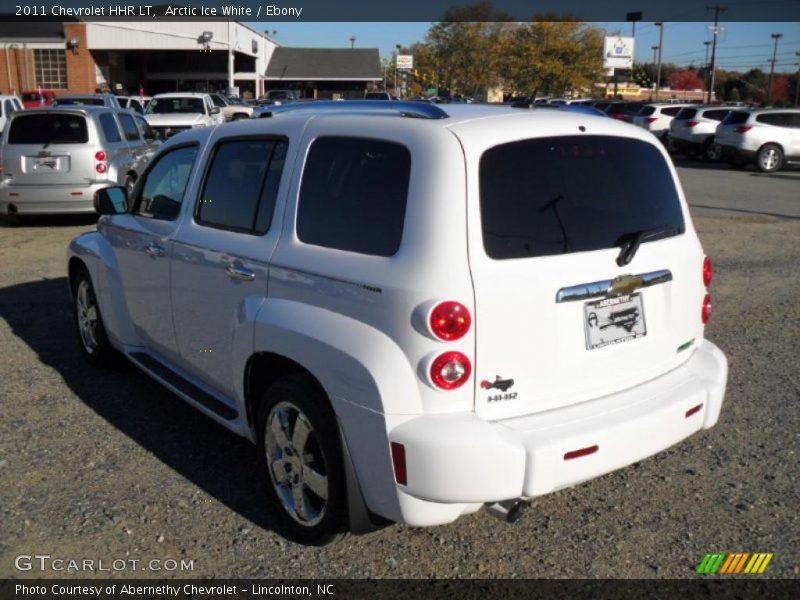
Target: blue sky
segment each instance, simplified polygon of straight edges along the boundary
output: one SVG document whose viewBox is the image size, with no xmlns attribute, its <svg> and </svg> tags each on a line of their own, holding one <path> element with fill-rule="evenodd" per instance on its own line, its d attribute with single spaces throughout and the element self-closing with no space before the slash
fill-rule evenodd
<svg viewBox="0 0 800 600">
<path fill-rule="evenodd" d="M 356 36 L 356 47 L 377 47 L 382 57 L 390 56 L 396 44 L 409 45 L 424 38 L 430 24 L 419 22 L 346 23 L 336 22 L 315 23 L 311 22 L 248 23 L 261 32 L 268 26 L 270 32 L 277 30 L 274 38 L 280 45 L 318 47 L 350 47 L 350 36 Z M 770 33 L 782 33 L 784 37 L 779 40 L 776 71 L 796 71 L 800 58 L 794 54 L 800 51 L 800 22 L 759 23 L 721 22 L 722 30 L 718 38 L 718 64 L 720 68 L 745 70 L 758 67 L 768 71 L 773 43 Z M 704 40 L 711 39 L 708 22 L 667 22 L 664 29 L 663 61 L 689 65 L 691 61 L 698 67 L 705 61 Z M 658 43 L 658 28 L 651 22 L 639 22 L 636 31 L 636 60 L 651 61 L 653 55 L 651 47 Z M 630 36 L 631 28 L 630 23 L 596 23 L 611 34 L 617 31 Z"/>
</svg>

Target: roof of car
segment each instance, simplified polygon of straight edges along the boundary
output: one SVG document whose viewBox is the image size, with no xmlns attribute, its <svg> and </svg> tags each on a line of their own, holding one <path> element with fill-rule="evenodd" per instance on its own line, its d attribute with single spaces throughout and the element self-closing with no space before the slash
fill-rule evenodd
<svg viewBox="0 0 800 600">
<path fill-rule="evenodd" d="M 206 92 L 173 92 L 169 93 L 156 94 L 153 98 L 169 98 L 192 97 L 201 98 L 210 94 Z"/>
<path fill-rule="evenodd" d="M 734 107 L 733 110 L 744 112 L 749 112 L 755 114 L 760 114 L 776 112 L 781 112 L 800 113 L 800 108 L 779 108 L 775 107 L 759 108 L 754 108 L 750 109 L 745 107 Z"/>
</svg>

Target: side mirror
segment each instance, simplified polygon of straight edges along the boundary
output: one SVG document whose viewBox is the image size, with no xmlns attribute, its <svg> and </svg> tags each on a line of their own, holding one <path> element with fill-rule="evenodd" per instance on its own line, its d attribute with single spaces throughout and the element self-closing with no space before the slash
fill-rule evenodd
<svg viewBox="0 0 800 600">
<path fill-rule="evenodd" d="M 220 108 L 215 106 L 216 107 L 211 108 L 210 113 L 211 114 L 219 114 L 220 112 Z"/>
<path fill-rule="evenodd" d="M 127 194 L 125 188 L 121 187 L 111 187 L 98 190 L 95 194 L 94 199 L 94 207 L 97 212 L 102 215 L 118 215 L 128 212 L 127 199 Z"/>
</svg>

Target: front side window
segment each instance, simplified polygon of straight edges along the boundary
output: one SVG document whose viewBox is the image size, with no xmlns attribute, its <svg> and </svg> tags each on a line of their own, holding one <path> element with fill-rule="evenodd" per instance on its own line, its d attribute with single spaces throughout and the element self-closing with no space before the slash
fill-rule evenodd
<svg viewBox="0 0 800 600">
<path fill-rule="evenodd" d="M 297 216 L 297 235 L 302 242 L 335 249 L 386 257 L 393 256 L 399 248 L 403 231 L 410 174 L 411 158 L 408 149 L 397 143 L 373 139 L 337 137 L 324 137 L 316 140 L 309 150 L 302 179 Z"/>
<path fill-rule="evenodd" d="M 198 202 L 196 216 L 200 224 L 224 229 L 263 234 L 269 229 L 281 176 L 286 149 L 286 142 L 282 140 L 266 139 L 244 139 L 220 143 L 216 148 Z"/>
<path fill-rule="evenodd" d="M 214 105 L 218 107 L 222 107 L 226 106 L 226 102 L 223 99 L 219 94 L 215 94 L 211 96 Z"/>
<path fill-rule="evenodd" d="M 654 230 L 650 241 L 683 233 L 685 229 L 678 193 L 667 163 L 657 148 L 651 144 L 637 140 L 607 136 L 566 136 L 562 137 L 531 139 L 499 145 L 486 151 L 480 161 L 480 209 L 484 248 L 488 256 L 494 259 L 525 258 L 613 248 L 638 232 Z"/>
<path fill-rule="evenodd" d="M 150 142 L 154 141 L 158 138 L 153 131 L 150 126 L 144 118 L 137 115 L 135 118 L 136 125 L 142 138 L 146 141 Z"/>
<path fill-rule="evenodd" d="M 144 176 L 145 182 L 140 188 L 140 194 L 135 204 L 133 212 L 138 215 L 165 220 L 174 220 L 178 215 L 183 198 L 198 151 L 197 145 L 178 147 L 159 157 L 152 167 Z"/>
</svg>

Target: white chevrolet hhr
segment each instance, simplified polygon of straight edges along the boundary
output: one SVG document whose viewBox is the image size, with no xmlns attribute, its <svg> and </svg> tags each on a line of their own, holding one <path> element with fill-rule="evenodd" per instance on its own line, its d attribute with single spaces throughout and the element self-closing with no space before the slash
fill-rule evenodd
<svg viewBox="0 0 800 600">
<path fill-rule="evenodd" d="M 67 261 L 81 350 L 91 364 L 102 365 L 119 353 L 201 411 L 256 444 L 270 506 L 282 534 L 304 543 L 321 544 L 392 521 L 421 526 L 448 523 L 485 505 L 513 522 L 531 498 L 582 482 L 652 455 L 717 422 L 727 382 L 727 359 L 703 334 L 711 309 L 711 266 L 698 240 L 673 165 L 658 141 L 643 129 L 607 118 L 560 110 L 354 101 L 302 106 L 274 117 L 185 132 L 166 143 L 128 198 L 121 187 L 97 192 L 98 228 L 72 241 Z"/>
</svg>

